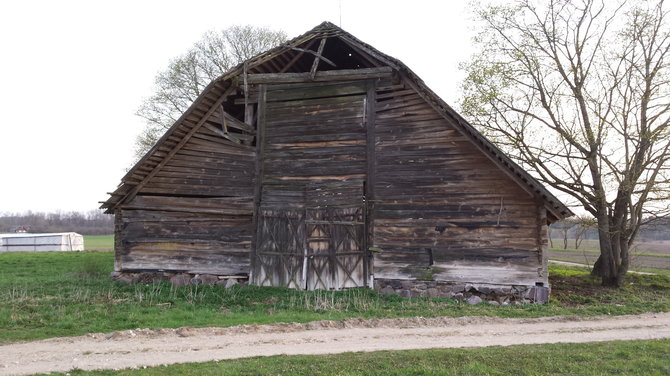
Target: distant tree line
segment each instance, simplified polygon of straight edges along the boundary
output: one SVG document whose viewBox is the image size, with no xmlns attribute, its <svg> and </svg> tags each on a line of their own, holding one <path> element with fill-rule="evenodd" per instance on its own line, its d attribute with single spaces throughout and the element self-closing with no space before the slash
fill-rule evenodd
<svg viewBox="0 0 670 376">
<path fill-rule="evenodd" d="M 29 233 L 75 232 L 85 235 L 103 235 L 112 234 L 114 230 L 114 218 L 112 215 L 104 214 L 102 210 L 90 210 L 92 211 L 81 212 L 71 211 L 67 212 L 59 211 L 47 213 L 43 212 L 34 212 L 30 211 L 22 213 L 0 213 L 0 233 L 16 232 L 20 228 L 25 228 Z"/>
<path fill-rule="evenodd" d="M 552 224 L 549 229 L 551 248 L 578 249 L 584 239 L 598 239 L 598 225 L 594 218 L 587 215 L 570 217 Z M 659 218 L 657 219 L 645 219 L 646 225 L 641 228 L 637 240 L 638 242 L 670 240 L 670 218 Z"/>
<path fill-rule="evenodd" d="M 659 218 L 649 222 L 640 232 L 639 237 L 641 241 L 664 240 L 670 240 L 670 218 Z"/>
</svg>

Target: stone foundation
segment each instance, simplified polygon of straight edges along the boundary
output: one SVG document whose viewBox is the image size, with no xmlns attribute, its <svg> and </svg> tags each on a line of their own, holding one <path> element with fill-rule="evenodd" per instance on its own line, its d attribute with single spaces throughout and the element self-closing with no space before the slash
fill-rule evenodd
<svg viewBox="0 0 670 376">
<path fill-rule="evenodd" d="M 374 289 L 384 296 L 393 294 L 407 298 L 427 297 L 432 298 L 450 298 L 474 304 L 486 301 L 491 304 L 500 305 L 508 305 L 530 303 L 548 303 L 549 288 L 542 286 L 534 286 L 516 285 L 512 286 L 468 283 L 463 284 L 437 281 L 380 279 L 374 279 Z M 229 288 L 235 285 L 246 285 L 248 281 L 248 276 L 221 276 L 209 274 L 201 274 L 174 272 L 112 272 L 112 280 L 124 284 L 148 284 L 160 281 L 170 282 L 174 286 L 199 285 L 217 285 Z"/>
<path fill-rule="evenodd" d="M 160 281 L 165 281 L 170 282 L 173 286 L 198 285 L 219 285 L 229 288 L 235 285 L 246 285 L 248 281 L 248 276 L 221 276 L 210 274 L 200 274 L 176 272 L 113 272 L 111 275 L 113 281 L 128 285 L 133 284 L 148 284 Z"/>
<path fill-rule="evenodd" d="M 374 279 L 374 289 L 384 296 L 394 294 L 408 298 L 426 297 L 443 298 L 449 298 L 476 304 L 485 301 L 495 305 L 505 305 L 529 303 L 548 303 L 549 288 L 541 286 L 528 286 L 520 285 L 510 286 L 485 284 L 455 283 L 435 281 L 380 279 Z"/>
</svg>

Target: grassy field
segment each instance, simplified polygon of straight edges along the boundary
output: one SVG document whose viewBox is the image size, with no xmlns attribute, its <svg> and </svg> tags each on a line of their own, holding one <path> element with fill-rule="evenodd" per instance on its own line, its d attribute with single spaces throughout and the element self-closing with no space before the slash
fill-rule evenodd
<svg viewBox="0 0 670 376">
<path fill-rule="evenodd" d="M 633 314 L 647 312 L 670 311 L 670 276 L 629 275 L 626 285 L 620 289 L 603 288 L 582 268 L 551 266 L 552 301 L 545 305 L 497 306 L 482 304 L 473 306 L 449 299 L 405 299 L 395 296 L 383 297 L 368 289 L 302 292 L 283 288 L 263 288 L 248 286 L 226 289 L 220 286 L 187 286 L 176 288 L 167 283 L 127 286 L 111 282 L 109 275 L 113 266 L 113 252 L 83 252 L 0 253 L 0 330 L 0 342 L 7 342 L 139 328 L 225 326 L 282 322 L 303 322 L 325 319 L 335 320 L 353 317 L 368 318 L 390 317 L 487 315 L 505 317 L 534 317 L 554 315 L 568 315 Z"/>
<path fill-rule="evenodd" d="M 648 272 L 666 275 L 670 275 L 670 254 L 645 253 L 639 252 L 631 253 L 630 270 Z M 599 256 L 599 251 L 593 250 L 557 249 L 552 247 L 548 254 L 550 260 L 564 261 L 592 266 Z"/>
<path fill-rule="evenodd" d="M 625 341 L 578 344 L 523 345 L 517 346 L 462 349 L 441 349 L 398 351 L 385 351 L 365 353 L 349 353 L 321 356 L 284 356 L 260 357 L 216 362 L 194 363 L 133 370 L 84 372 L 74 370 L 70 375 L 222 375 L 471 375 L 666 375 L 670 374 L 670 340 L 651 340 L 647 341 Z"/>
<path fill-rule="evenodd" d="M 639 254 L 670 255 L 670 241 L 666 240 L 665 241 L 661 240 L 654 241 L 650 240 L 639 240 L 634 243 L 630 250 L 632 254 Z M 582 251 L 583 250 L 598 252 L 600 248 L 599 241 L 596 239 L 585 239 L 580 242 L 579 247 L 575 247 L 575 243 L 574 239 L 568 239 L 567 247 L 564 247 L 564 239 L 552 238 L 552 242 L 550 244 L 550 248 L 559 249 L 570 249 Z"/>
<path fill-rule="evenodd" d="M 84 238 L 84 246 L 85 250 L 91 250 L 89 251 L 98 250 L 113 250 L 114 244 L 114 235 L 85 235 Z"/>
</svg>

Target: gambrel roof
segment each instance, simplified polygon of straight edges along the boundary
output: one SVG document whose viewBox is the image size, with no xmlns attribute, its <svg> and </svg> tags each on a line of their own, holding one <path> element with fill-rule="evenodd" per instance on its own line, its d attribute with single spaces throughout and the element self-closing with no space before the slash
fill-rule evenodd
<svg viewBox="0 0 670 376">
<path fill-rule="evenodd" d="M 449 121 L 508 176 L 527 192 L 542 202 L 553 219 L 561 219 L 574 214 L 539 182 L 496 147 L 430 89 L 419 77 L 400 61 L 383 53 L 329 22 L 324 22 L 306 33 L 243 62 L 209 84 L 191 106 L 174 124 L 148 153 L 123 177 L 120 185 L 101 206 L 109 212 L 133 198 L 146 182 L 187 142 L 191 135 L 208 122 L 210 118 L 221 119 L 229 115 L 220 109 L 224 101 L 234 93 L 240 101 L 244 96 L 245 86 L 270 81 L 280 76 L 284 82 L 312 80 L 316 81 L 337 79 L 348 80 L 397 76 L 414 90 L 442 116 Z M 248 126 L 239 120 L 228 118 L 230 123 L 240 129 Z"/>
</svg>

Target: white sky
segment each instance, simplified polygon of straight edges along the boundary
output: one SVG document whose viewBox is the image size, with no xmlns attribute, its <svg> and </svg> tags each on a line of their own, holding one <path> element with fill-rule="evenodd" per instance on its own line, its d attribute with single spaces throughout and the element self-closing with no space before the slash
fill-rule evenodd
<svg viewBox="0 0 670 376">
<path fill-rule="evenodd" d="M 283 30 L 292 38 L 327 20 L 340 25 L 340 1 L 176 1 L 45 1 L 14 0 L 0 2 L 0 212 L 91 210 L 97 207 L 118 184 L 132 160 L 133 142 L 145 123 L 134 114 L 144 97 L 151 96 L 154 75 L 166 67 L 170 59 L 184 52 L 207 31 L 247 24 Z M 472 54 L 470 17 L 465 1 L 387 1 L 341 0 L 342 28 L 382 51 L 401 60 L 413 70 L 439 95 L 453 106 L 457 106 L 460 82 L 463 77 L 457 66 Z"/>
</svg>

